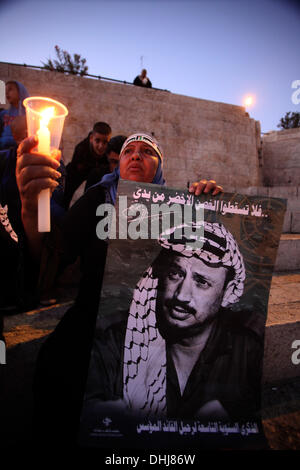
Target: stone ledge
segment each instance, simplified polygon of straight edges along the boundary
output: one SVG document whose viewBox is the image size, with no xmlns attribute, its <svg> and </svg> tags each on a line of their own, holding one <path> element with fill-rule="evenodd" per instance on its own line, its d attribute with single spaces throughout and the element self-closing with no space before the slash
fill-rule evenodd
<svg viewBox="0 0 300 470">
<path fill-rule="evenodd" d="M 291 271 L 300 269 L 300 234 L 290 234 L 282 234 L 281 236 L 277 254 L 274 270 L 278 272 L 285 271 Z"/>
<path fill-rule="evenodd" d="M 296 128 L 292 129 L 286 129 L 278 131 L 273 131 L 269 133 L 263 135 L 262 140 L 262 142 L 274 142 L 278 141 L 291 139 L 295 138 L 299 139 L 300 135 L 300 130 L 299 128 Z"/>
</svg>

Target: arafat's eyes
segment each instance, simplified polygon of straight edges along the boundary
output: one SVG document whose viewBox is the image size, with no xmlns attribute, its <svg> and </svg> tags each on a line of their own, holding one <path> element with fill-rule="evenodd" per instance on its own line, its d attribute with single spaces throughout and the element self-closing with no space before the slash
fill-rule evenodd
<svg viewBox="0 0 300 470">
<path fill-rule="evenodd" d="M 211 285 L 205 278 L 200 276 L 201 277 L 197 276 L 193 278 L 198 288 L 199 287 L 205 289 L 209 288 Z"/>
<path fill-rule="evenodd" d="M 175 281 L 179 280 L 183 277 L 182 272 L 181 274 L 178 270 L 174 269 L 171 269 L 168 274 L 168 278 Z"/>
</svg>

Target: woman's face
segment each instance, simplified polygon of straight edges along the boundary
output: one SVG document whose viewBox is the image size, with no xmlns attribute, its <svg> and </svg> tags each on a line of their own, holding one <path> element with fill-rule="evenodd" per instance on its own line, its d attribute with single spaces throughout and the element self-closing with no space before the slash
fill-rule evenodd
<svg viewBox="0 0 300 470">
<path fill-rule="evenodd" d="M 134 181 L 151 183 L 156 173 L 158 167 L 159 159 L 158 155 L 152 147 L 146 143 L 141 141 L 134 141 L 127 145 L 120 156 L 120 174 L 121 178 Z"/>
<path fill-rule="evenodd" d="M 6 99 L 8 103 L 15 107 L 17 107 L 19 102 L 19 91 L 17 85 L 14 83 L 10 82 L 6 84 Z"/>
</svg>

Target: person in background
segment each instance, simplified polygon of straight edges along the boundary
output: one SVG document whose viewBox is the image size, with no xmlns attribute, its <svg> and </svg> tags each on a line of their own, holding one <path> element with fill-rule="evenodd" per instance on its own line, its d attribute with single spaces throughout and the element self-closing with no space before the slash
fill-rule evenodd
<svg viewBox="0 0 300 470">
<path fill-rule="evenodd" d="M 123 135 L 118 135 L 111 138 L 110 142 L 108 143 L 107 150 L 106 154 L 109 165 L 110 172 L 113 172 L 119 165 L 119 157 L 121 149 L 127 137 Z M 98 183 L 102 178 L 104 176 L 101 168 L 96 168 L 91 171 L 88 177 L 86 182 L 85 191 L 93 185 Z"/>
<path fill-rule="evenodd" d="M 21 262 L 24 238 L 24 233 L 22 221 L 22 209 L 21 200 L 16 180 L 17 145 L 26 137 L 27 133 L 26 116 L 18 116 L 11 122 L 11 129 L 14 145 L 9 148 L 4 150 L 0 150 L 0 240 L 1 264 L 5 272 L 1 289 L 0 308 L 7 312 L 8 310 L 17 312 L 36 307 L 42 297 L 49 298 L 49 287 L 52 283 L 53 274 L 48 270 L 44 269 L 45 274 L 41 283 L 41 291 L 37 294 L 26 288 L 26 284 L 31 285 L 29 281 L 30 277 L 26 276 L 22 282 L 22 267 Z M 51 206 L 51 218 L 53 223 L 59 228 L 65 213 L 63 206 L 63 201 L 64 179 L 65 167 L 61 159 L 57 174 L 58 178 L 58 184 L 53 192 L 50 204 Z M 46 305 L 53 303 L 47 301 Z"/>
<path fill-rule="evenodd" d="M 141 72 L 141 74 L 137 76 L 134 80 L 133 84 L 137 86 L 147 87 L 148 88 L 152 88 L 152 84 L 150 80 L 147 76 L 147 70 L 145 69 L 144 68 Z"/>
<path fill-rule="evenodd" d="M 127 137 L 123 135 L 118 135 L 114 137 L 113 137 L 110 142 L 108 146 L 107 152 L 107 156 L 110 168 L 110 172 L 114 172 L 112 171 L 119 166 L 119 158 L 121 149 Z"/>
<path fill-rule="evenodd" d="M 88 177 L 90 173 L 94 168 L 98 168 L 99 172 L 102 176 L 110 172 L 109 165 L 106 155 L 107 146 L 111 138 L 111 128 L 106 122 L 98 122 L 94 124 L 93 129 L 83 141 L 76 145 L 71 162 L 66 165 L 66 175 L 64 199 L 64 207 L 68 209 L 74 193 L 78 188 Z"/>
<path fill-rule="evenodd" d="M 13 137 L 11 129 L 11 124 L 14 119 L 18 116 L 25 116 L 25 109 L 23 105 L 24 99 L 28 97 L 29 93 L 23 84 L 17 81 L 8 81 L 6 84 L 6 100 L 10 105 L 9 109 L 3 109 L 0 113 L 0 127 L 1 131 L 0 142 L 0 149 L 6 149 L 11 147 L 15 145 L 16 143 Z"/>
</svg>

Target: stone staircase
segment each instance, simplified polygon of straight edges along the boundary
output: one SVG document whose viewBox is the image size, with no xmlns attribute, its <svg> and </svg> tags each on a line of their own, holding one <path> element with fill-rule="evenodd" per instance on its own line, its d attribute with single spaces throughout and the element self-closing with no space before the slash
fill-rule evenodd
<svg viewBox="0 0 300 470">
<path fill-rule="evenodd" d="M 251 196 L 266 196 L 287 199 L 287 209 L 284 220 L 281 239 L 278 250 L 276 262 L 274 269 L 275 272 L 300 271 L 300 186 L 277 186 L 271 187 L 261 186 L 253 187 L 243 188 L 235 188 L 234 191 L 243 194 Z"/>
<path fill-rule="evenodd" d="M 277 254 L 276 263 L 274 269 L 275 272 L 296 271 L 300 270 L 300 234 L 288 233 L 283 233 L 281 237 L 279 246 Z"/>
</svg>

